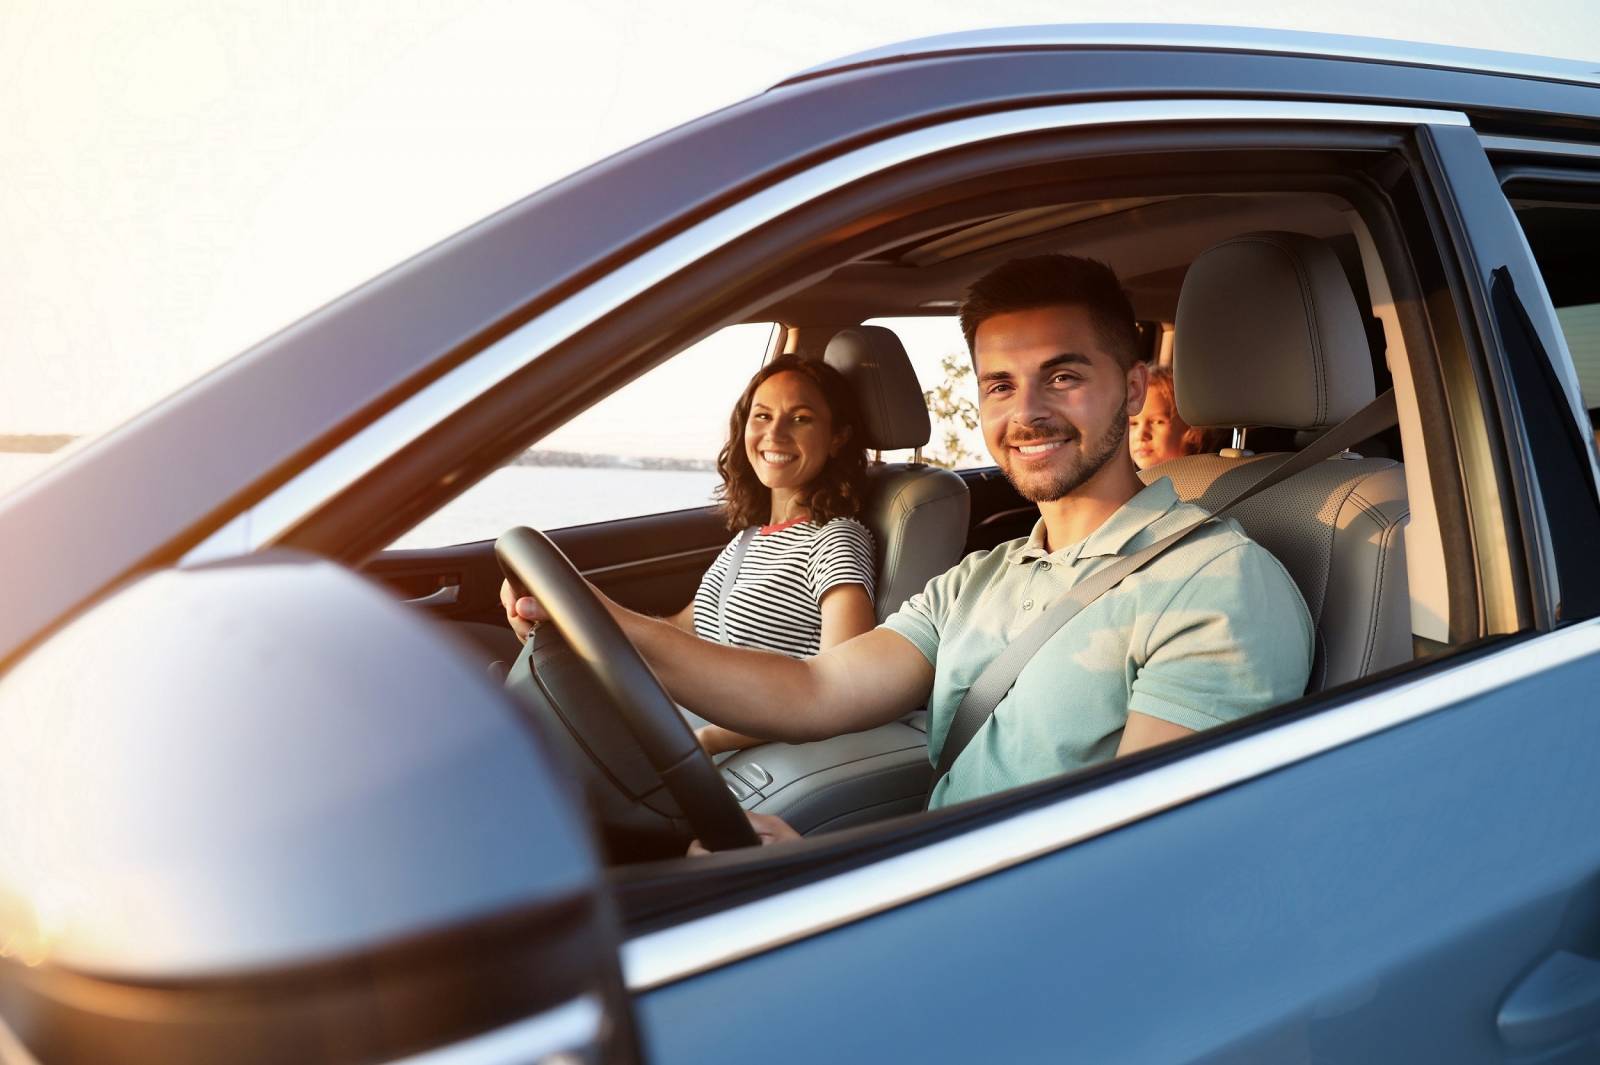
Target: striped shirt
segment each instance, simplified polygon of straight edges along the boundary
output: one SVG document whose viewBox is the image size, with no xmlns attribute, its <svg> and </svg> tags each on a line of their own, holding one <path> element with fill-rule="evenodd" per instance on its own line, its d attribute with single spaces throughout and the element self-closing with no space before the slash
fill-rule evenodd
<svg viewBox="0 0 1600 1065">
<path fill-rule="evenodd" d="M 794 657 L 808 657 L 820 651 L 821 621 L 820 602 L 826 592 L 839 585 L 852 583 L 864 586 L 870 599 L 874 593 L 874 554 L 871 534 L 859 521 L 839 517 L 819 526 L 806 520 L 763 528 L 749 543 L 726 606 L 726 618 L 719 618 L 719 597 L 738 536 L 722 551 L 703 577 L 694 599 L 694 623 L 697 636 L 726 644 L 774 651 Z"/>
</svg>

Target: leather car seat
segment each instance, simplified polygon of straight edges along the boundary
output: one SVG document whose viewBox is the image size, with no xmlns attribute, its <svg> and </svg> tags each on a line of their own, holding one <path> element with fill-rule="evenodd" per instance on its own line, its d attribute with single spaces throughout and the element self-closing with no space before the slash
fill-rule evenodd
<svg viewBox="0 0 1600 1065">
<path fill-rule="evenodd" d="M 1238 236 L 1203 252 L 1188 270 L 1181 288 L 1175 323 L 1174 388 L 1179 415 L 1191 425 L 1205 428 L 1269 426 L 1315 432 L 1335 425 L 1375 397 L 1371 359 L 1361 314 L 1338 258 L 1322 240 L 1289 232 L 1258 232 Z M 1388 458 L 1366 458 L 1348 451 L 1255 496 L 1231 512 L 1249 535 L 1279 558 L 1301 589 L 1316 627 L 1316 650 L 1308 692 L 1324 689 L 1411 659 L 1412 651 L 1403 529 L 1409 517 L 1403 465 Z M 1219 454 L 1188 456 L 1142 471 L 1145 482 L 1168 476 L 1182 500 L 1211 508 L 1287 459 L 1291 453 L 1251 454 L 1228 449 Z"/>
<path fill-rule="evenodd" d="M 874 535 L 878 566 L 876 616 L 881 622 L 932 578 L 953 566 L 962 555 L 967 536 L 970 502 L 965 482 L 951 471 L 921 463 L 874 463 L 868 465 L 869 495 L 861 518 Z M 832 338 L 824 351 L 824 361 L 842 374 L 854 389 L 866 437 L 865 446 L 874 451 L 925 447 L 932 428 L 922 391 L 901 341 L 891 329 L 879 326 L 860 326 L 843 329 Z"/>
</svg>

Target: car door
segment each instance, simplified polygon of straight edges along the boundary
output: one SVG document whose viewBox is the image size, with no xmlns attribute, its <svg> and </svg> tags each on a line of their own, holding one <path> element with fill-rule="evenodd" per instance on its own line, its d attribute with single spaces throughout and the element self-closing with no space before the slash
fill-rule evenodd
<svg viewBox="0 0 1600 1065">
<path fill-rule="evenodd" d="M 1592 543 L 1600 530 L 1593 453 L 1574 376 L 1543 285 L 1476 133 L 1467 125 L 1431 125 L 1414 130 L 1416 176 L 1427 224 L 1410 229 L 1413 257 L 1431 271 L 1433 323 L 1478 366 L 1486 410 L 1498 410 L 1475 451 L 1467 423 L 1455 424 L 1477 537 L 1497 522 L 1516 558 L 1479 558 L 1483 571 L 1510 561 L 1518 590 L 1503 589 L 1502 608 L 1518 610 L 1517 634 L 1482 640 L 1431 670 L 1412 668 L 1303 704 L 1251 735 L 1212 736 L 1188 756 L 1157 756 L 1106 769 L 1095 782 L 1041 789 L 898 853 L 664 929 L 642 930 L 623 955 L 654 1061 L 714 1060 L 761 1043 L 763 1059 L 1192 1062 L 1588 1061 L 1600 1053 L 1600 779 L 1593 771 L 1600 726 L 1586 699 L 1600 678 Z M 1501 517 L 1486 514 L 1483 496 L 1499 484 Z"/>
</svg>

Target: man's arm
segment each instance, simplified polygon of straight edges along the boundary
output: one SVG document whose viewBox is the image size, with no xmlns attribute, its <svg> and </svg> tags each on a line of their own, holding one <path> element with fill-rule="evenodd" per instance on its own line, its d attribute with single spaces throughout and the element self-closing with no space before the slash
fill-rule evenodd
<svg viewBox="0 0 1600 1065">
<path fill-rule="evenodd" d="M 667 616 L 663 619 L 681 630 L 692 635 L 695 633 L 694 616 L 695 603 L 692 598 L 687 605 L 675 614 Z"/>
<path fill-rule="evenodd" d="M 1131 688 L 1129 723 L 1118 753 L 1128 753 L 1130 744 L 1152 736 L 1147 727 L 1135 727 L 1135 716 L 1147 717 L 1171 729 L 1201 730 L 1238 719 L 1298 697 L 1304 691 L 1313 655 L 1313 629 L 1300 593 L 1280 563 L 1256 543 L 1245 540 L 1225 550 L 1188 576 L 1159 614 L 1148 633 L 1146 655 Z"/>
<path fill-rule="evenodd" d="M 825 593 L 820 604 L 821 623 L 820 650 L 825 652 L 871 630 L 874 626 L 874 612 L 872 602 L 863 585 L 849 583 L 835 586 Z M 695 731 L 707 753 L 714 754 L 751 747 L 763 742 L 761 738 L 746 735 L 713 723 Z M 685 630 L 693 633 L 692 625 Z"/>
<path fill-rule="evenodd" d="M 923 704 L 933 685 L 933 668 L 921 652 L 902 635 L 878 627 L 810 659 L 795 659 L 775 653 L 722 645 L 694 637 L 662 619 L 646 617 L 621 607 L 595 591 L 675 699 L 711 721 L 733 731 L 776 740 L 804 742 L 871 728 L 891 721 Z M 501 591 L 509 622 L 524 637 L 532 621 L 549 617 L 533 597 L 514 600 L 508 584 Z"/>
<path fill-rule="evenodd" d="M 1121 757 L 1151 747 L 1176 740 L 1191 734 L 1194 730 L 1135 711 L 1129 711 L 1126 724 L 1115 757 Z"/>
</svg>

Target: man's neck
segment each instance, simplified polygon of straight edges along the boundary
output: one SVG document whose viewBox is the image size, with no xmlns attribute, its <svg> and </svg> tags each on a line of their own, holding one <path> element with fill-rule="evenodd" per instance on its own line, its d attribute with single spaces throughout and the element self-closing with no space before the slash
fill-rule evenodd
<svg viewBox="0 0 1600 1065">
<path fill-rule="evenodd" d="M 1046 550 L 1053 552 L 1087 538 L 1144 487 L 1130 458 L 1120 457 L 1108 463 L 1093 476 L 1064 497 L 1040 503 L 1039 508 L 1045 524 Z"/>
</svg>

